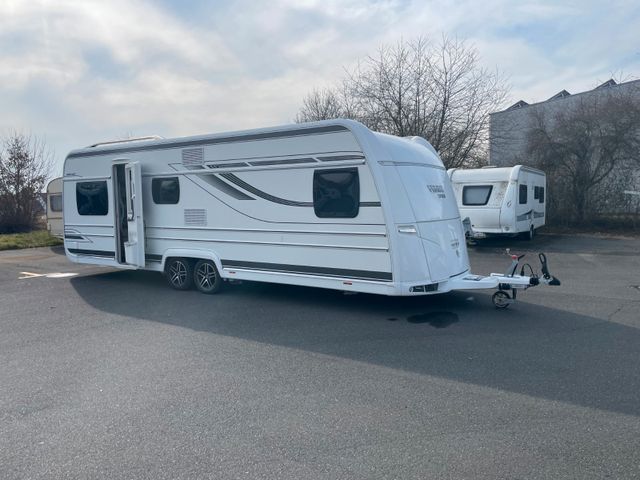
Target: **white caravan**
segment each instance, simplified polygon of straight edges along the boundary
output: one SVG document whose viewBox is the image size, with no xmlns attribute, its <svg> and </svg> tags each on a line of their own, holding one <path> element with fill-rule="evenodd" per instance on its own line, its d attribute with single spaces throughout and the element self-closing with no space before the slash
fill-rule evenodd
<svg viewBox="0 0 640 480">
<path fill-rule="evenodd" d="M 448 170 L 462 219 L 469 218 L 473 237 L 480 238 L 490 235 L 510 235 L 523 234 L 529 239 L 533 239 L 536 229 L 545 224 L 546 206 L 545 200 L 546 180 L 544 172 L 522 165 L 501 168 L 489 167 L 477 169 L 452 169 Z"/>
<path fill-rule="evenodd" d="M 505 290 L 528 287 L 551 279 L 515 275 L 515 269 L 488 277 L 471 275 L 462 225 L 446 171 L 434 148 L 422 137 L 402 138 L 376 133 L 354 121 L 334 120 L 238 132 L 173 139 L 147 138 L 93 145 L 70 153 L 64 163 L 65 251 L 72 262 L 164 272 L 171 286 L 180 290 L 194 286 L 205 294 L 217 291 L 224 280 L 236 279 L 299 285 L 390 295 L 424 295 L 459 289 L 498 288 L 496 306 L 507 306 L 511 300 Z"/>
<path fill-rule="evenodd" d="M 63 203 L 62 194 L 63 184 L 62 177 L 59 177 L 52 180 L 48 183 L 46 191 L 47 201 L 47 229 L 51 235 L 62 239 L 64 237 L 63 214 Z"/>
</svg>

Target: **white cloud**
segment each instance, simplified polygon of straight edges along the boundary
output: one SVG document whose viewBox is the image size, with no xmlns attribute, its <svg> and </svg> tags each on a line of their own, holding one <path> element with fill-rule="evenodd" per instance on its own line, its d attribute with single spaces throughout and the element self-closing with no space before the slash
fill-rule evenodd
<svg viewBox="0 0 640 480">
<path fill-rule="evenodd" d="M 61 158 L 68 149 L 126 133 L 142 134 L 185 135 L 290 122 L 305 95 L 312 87 L 334 84 L 360 58 L 376 52 L 380 45 L 424 35 L 437 39 L 442 32 L 467 38 L 476 45 L 487 68 L 498 68 L 511 77 L 514 100 L 541 101 L 565 87 L 573 92 L 592 87 L 596 77 L 605 81 L 609 72 L 626 68 L 626 74 L 639 74 L 640 56 L 634 24 L 640 17 L 634 2 L 600 6 L 596 3 L 571 2 L 487 0 L 481 4 L 475 1 L 347 0 L 275 0 L 268 4 L 243 0 L 238 2 L 205 4 L 191 13 L 177 4 L 163 7 L 150 1 L 34 1 L 6 0 L 0 3 L 0 129 L 17 128 L 47 135 Z"/>
</svg>

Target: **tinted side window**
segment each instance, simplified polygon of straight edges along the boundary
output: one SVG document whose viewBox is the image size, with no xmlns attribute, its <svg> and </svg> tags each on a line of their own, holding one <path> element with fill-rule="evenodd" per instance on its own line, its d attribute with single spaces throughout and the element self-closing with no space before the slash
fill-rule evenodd
<svg viewBox="0 0 640 480">
<path fill-rule="evenodd" d="M 314 171 L 313 187 L 313 196 L 314 210 L 316 215 L 321 218 L 353 218 L 357 216 L 359 211 L 359 178 L 357 168 L 343 168 L 345 169 L 325 170 L 318 170 Z"/>
<path fill-rule="evenodd" d="M 472 206 L 481 206 L 487 204 L 491 194 L 493 186 L 489 185 L 481 185 L 477 186 L 463 186 L 463 205 Z"/>
<path fill-rule="evenodd" d="M 545 197 L 545 188 L 543 187 L 539 187 L 539 195 L 538 200 L 539 198 L 539 203 L 544 203 Z"/>
<path fill-rule="evenodd" d="M 56 212 L 61 212 L 62 210 L 62 195 L 60 194 L 56 194 L 54 195 L 50 195 L 49 199 L 51 211 Z"/>
<path fill-rule="evenodd" d="M 169 178 L 156 178 L 152 179 L 152 195 L 154 203 L 159 204 L 175 204 L 179 203 L 180 193 L 179 181 L 178 177 L 171 177 Z"/>
<path fill-rule="evenodd" d="M 539 197 L 539 188 L 541 187 L 535 186 L 534 187 L 534 199 L 538 199 Z"/>
<path fill-rule="evenodd" d="M 108 194 L 106 181 L 95 181 L 91 182 L 80 182 L 76 184 L 76 197 L 78 213 L 81 215 L 107 215 L 108 211 Z"/>
<path fill-rule="evenodd" d="M 527 185 L 520 185 L 519 188 L 519 204 L 526 204 L 527 202 L 528 191 L 527 190 Z"/>
</svg>

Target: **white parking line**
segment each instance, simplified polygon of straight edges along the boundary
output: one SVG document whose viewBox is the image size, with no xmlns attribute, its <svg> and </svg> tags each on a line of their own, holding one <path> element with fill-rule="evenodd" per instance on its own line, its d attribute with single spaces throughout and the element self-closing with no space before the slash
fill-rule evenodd
<svg viewBox="0 0 640 480">
<path fill-rule="evenodd" d="M 23 279 L 43 277 L 50 278 L 65 278 L 72 277 L 78 275 L 77 273 L 66 272 L 62 273 L 58 272 L 55 273 L 41 274 L 29 272 L 19 272 L 22 276 L 18 277 L 18 279 Z"/>
</svg>

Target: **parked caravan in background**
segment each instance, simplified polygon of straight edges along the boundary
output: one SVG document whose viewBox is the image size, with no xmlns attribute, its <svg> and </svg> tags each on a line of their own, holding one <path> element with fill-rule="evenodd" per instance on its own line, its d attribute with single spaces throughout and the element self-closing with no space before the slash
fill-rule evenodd
<svg viewBox="0 0 640 480">
<path fill-rule="evenodd" d="M 446 170 L 433 147 L 421 137 L 403 138 L 372 132 L 360 123 L 347 120 L 334 120 L 255 130 L 175 139 L 136 139 L 95 145 L 69 153 L 64 163 L 65 251 L 72 262 L 164 272 L 171 286 L 179 290 L 194 286 L 203 293 L 215 293 L 226 279 L 261 281 L 391 295 L 425 295 L 460 289 L 495 288 L 506 284 L 503 273 L 488 277 L 471 276 L 462 224 Z M 508 276 L 512 288 L 526 288 L 539 282 L 533 277 Z"/>
<path fill-rule="evenodd" d="M 471 235 L 477 239 L 490 235 L 512 235 L 521 234 L 532 240 L 536 230 L 545 224 L 546 206 L 546 178 L 544 172 L 527 166 L 517 165 L 503 168 L 488 167 L 477 169 L 450 169 L 448 173 L 451 180 L 461 217 L 470 219 Z"/>
<path fill-rule="evenodd" d="M 46 191 L 47 203 L 46 211 L 47 219 L 47 229 L 51 235 L 62 239 L 64 236 L 63 213 L 63 197 L 62 193 L 63 185 L 62 177 L 59 177 L 52 180 L 48 183 Z"/>
</svg>

